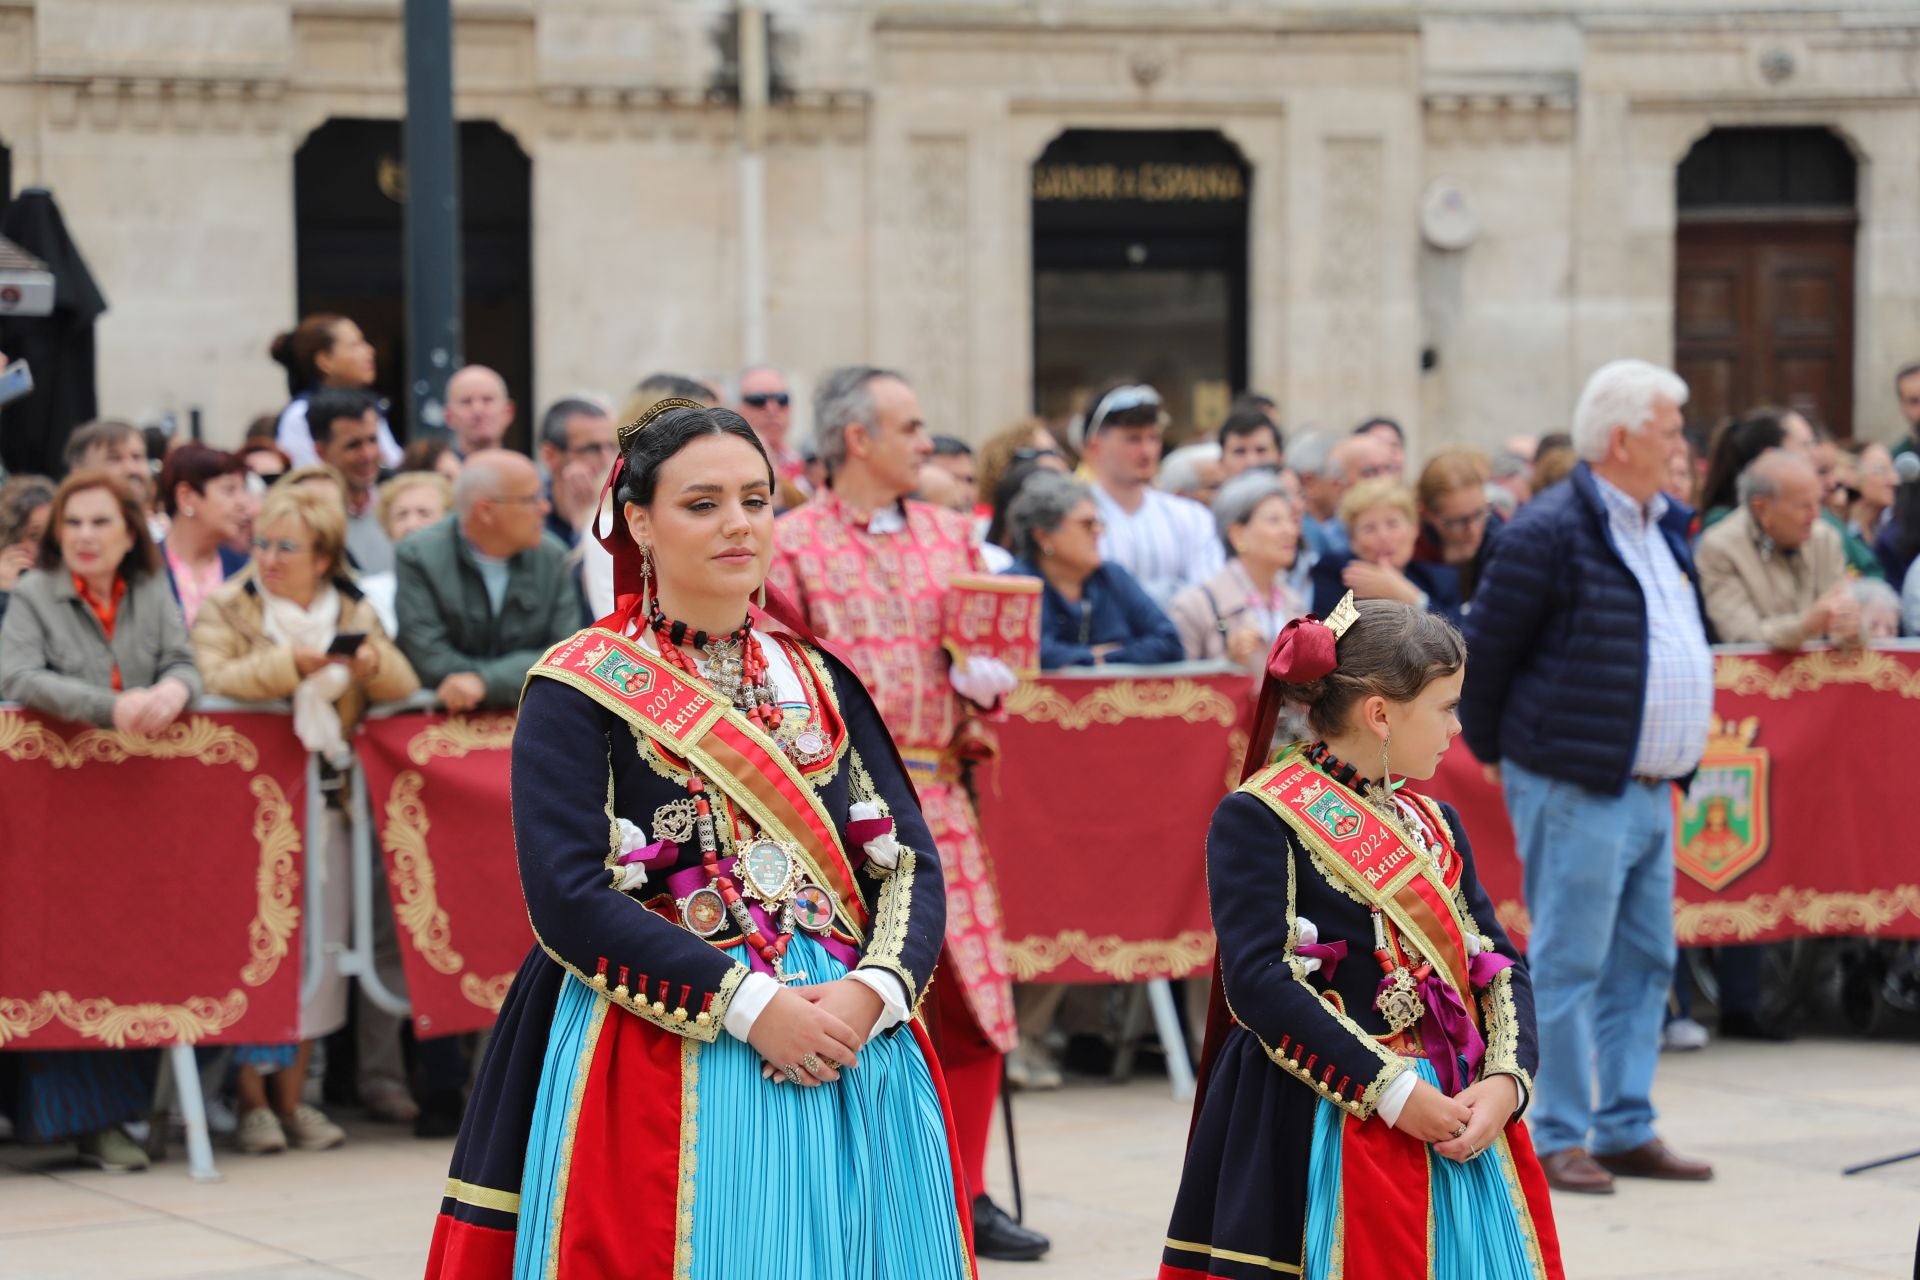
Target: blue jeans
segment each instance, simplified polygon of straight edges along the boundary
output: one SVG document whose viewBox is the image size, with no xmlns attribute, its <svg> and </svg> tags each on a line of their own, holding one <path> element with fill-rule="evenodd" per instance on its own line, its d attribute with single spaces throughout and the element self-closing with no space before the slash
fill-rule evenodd
<svg viewBox="0 0 1920 1280">
<path fill-rule="evenodd" d="M 1615 798 L 1502 761 L 1503 786 L 1523 868 L 1523 888 L 1532 923 L 1527 955 L 1536 999 L 1540 1065 L 1531 1117 L 1535 1145 L 1542 1155 L 1577 1146 L 1605 1155 L 1628 1151 L 1655 1137 L 1650 1093 L 1676 954 L 1672 923 L 1674 880 L 1671 788 L 1629 783 L 1626 794 Z"/>
</svg>

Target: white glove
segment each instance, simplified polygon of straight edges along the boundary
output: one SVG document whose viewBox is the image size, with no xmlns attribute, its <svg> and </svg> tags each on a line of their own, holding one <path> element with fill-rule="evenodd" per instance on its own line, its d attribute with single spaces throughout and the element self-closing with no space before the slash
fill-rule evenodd
<svg viewBox="0 0 1920 1280">
<path fill-rule="evenodd" d="M 619 837 L 619 854 L 626 855 L 644 848 L 649 842 L 646 833 L 634 823 L 623 817 L 616 820 Z M 622 891 L 635 891 L 647 883 L 647 871 L 643 864 L 635 862 L 618 866 L 616 870 L 618 877 L 617 888 Z"/>
<path fill-rule="evenodd" d="M 969 700 L 984 708 L 990 708 L 1002 697 L 1014 691 L 1019 686 L 1019 677 L 1010 667 L 998 659 L 976 655 L 963 664 L 955 663 L 950 667 L 949 678 L 954 689 Z"/>
<path fill-rule="evenodd" d="M 862 847 L 870 863 L 887 871 L 893 871 L 897 866 L 900 850 L 894 831 L 889 830 L 886 834 L 865 842 Z M 849 818 L 854 821 L 877 820 L 884 816 L 876 804 L 869 802 L 854 802 L 849 809 Z"/>
<path fill-rule="evenodd" d="M 1305 917 L 1297 917 L 1298 940 L 1298 945 L 1311 945 L 1318 943 L 1318 930 L 1314 922 Z M 1317 957 L 1303 957 L 1295 955 L 1294 961 L 1299 967 L 1302 975 L 1314 973 L 1322 969 L 1322 961 Z"/>
</svg>

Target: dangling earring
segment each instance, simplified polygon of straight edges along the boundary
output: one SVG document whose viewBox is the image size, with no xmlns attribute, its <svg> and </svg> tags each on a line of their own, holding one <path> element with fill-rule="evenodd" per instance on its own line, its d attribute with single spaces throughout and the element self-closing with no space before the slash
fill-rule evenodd
<svg viewBox="0 0 1920 1280">
<path fill-rule="evenodd" d="M 650 545 L 643 544 L 640 548 L 641 564 L 640 563 L 641 587 L 640 595 L 643 602 L 650 598 L 652 582 L 654 575 L 654 564 Z"/>
<path fill-rule="evenodd" d="M 1384 795 L 1387 800 L 1391 801 L 1393 797 L 1393 789 L 1391 783 L 1390 760 L 1389 755 L 1391 740 L 1391 732 L 1390 727 L 1382 745 L 1382 776 L 1381 783 Z"/>
<path fill-rule="evenodd" d="M 757 607 L 764 611 L 767 603 L 767 589 L 766 580 L 764 577 L 756 595 L 756 603 Z"/>
</svg>

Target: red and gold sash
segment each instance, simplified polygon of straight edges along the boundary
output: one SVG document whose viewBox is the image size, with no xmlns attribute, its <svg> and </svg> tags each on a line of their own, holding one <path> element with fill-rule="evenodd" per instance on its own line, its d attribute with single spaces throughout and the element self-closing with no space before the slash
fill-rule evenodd
<svg viewBox="0 0 1920 1280">
<path fill-rule="evenodd" d="M 582 692 L 621 717 L 662 748 L 699 771 L 771 836 L 795 848 L 808 875 L 834 892 L 847 930 L 864 945 L 869 916 L 838 830 L 811 787 L 776 743 L 701 681 L 694 680 L 613 631 L 595 627 L 583 631 L 549 651 L 528 675 L 553 678 Z"/>
<path fill-rule="evenodd" d="M 1273 808 L 1323 866 L 1372 906 L 1386 914 L 1400 932 L 1469 1003 L 1472 999 L 1464 925 L 1441 871 L 1354 792 L 1308 765 L 1303 751 L 1295 747 L 1240 787 Z M 1444 823 L 1435 819 L 1432 824 L 1460 862 Z"/>
</svg>

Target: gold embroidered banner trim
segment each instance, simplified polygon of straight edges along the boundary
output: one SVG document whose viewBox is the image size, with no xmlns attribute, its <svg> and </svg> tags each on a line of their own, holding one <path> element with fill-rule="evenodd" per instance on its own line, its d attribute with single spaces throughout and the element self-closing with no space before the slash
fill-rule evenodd
<svg viewBox="0 0 1920 1280">
<path fill-rule="evenodd" d="M 31 1001 L 19 998 L 0 998 L 0 1047 L 13 1039 L 22 1039 L 47 1024 L 53 1017 L 54 1009 L 49 993 L 44 993 L 39 999 Z"/>
<path fill-rule="evenodd" d="M 33 999 L 0 997 L 0 1044 L 25 1038 L 57 1018 L 62 1025 L 112 1048 L 180 1043 L 191 1044 L 237 1024 L 249 1008 L 245 993 L 235 987 L 224 998 L 192 995 L 180 1003 L 143 1002 L 121 1005 L 106 997 L 74 997 L 70 993 L 45 991 Z M 67 740 L 38 720 L 16 710 L 0 712 L 0 755 L 19 763 L 45 760 L 55 769 L 78 769 L 87 764 L 120 764 L 132 759 L 193 759 L 206 766 L 235 765 L 249 773 L 259 768 L 259 748 L 238 730 L 201 715 L 182 718 L 158 735 L 125 734 L 114 730 L 87 729 Z M 248 785 L 257 802 L 252 834 L 260 842 L 256 912 L 248 927 L 249 959 L 239 973 L 246 986 L 264 986 L 287 954 L 298 923 L 303 837 L 279 783 L 270 777 L 254 777 Z"/>
<path fill-rule="evenodd" d="M 1024 682 L 1006 699 L 1006 711 L 1031 723 L 1055 723 L 1067 731 L 1084 730 L 1095 724 L 1114 725 L 1130 719 L 1180 719 L 1196 724 L 1210 721 L 1230 729 L 1240 717 L 1235 702 L 1209 686 L 1187 678 L 1168 680 L 1121 680 L 1104 684 L 1080 700 L 1070 700 L 1045 682 Z"/>
<path fill-rule="evenodd" d="M 245 994 L 236 987 L 223 998 L 191 997 L 182 1004 L 140 1003 L 121 1006 L 106 998 L 76 998 L 65 992 L 43 993 L 40 1000 L 51 1003 L 54 1016 L 64 1025 L 111 1048 L 182 1043 L 191 1044 L 236 1024 L 245 1015 L 248 1005 Z"/>
<path fill-rule="evenodd" d="M 256 880 L 258 900 L 256 914 L 248 928 L 250 959 L 240 973 L 246 986 L 261 987 L 271 978 L 289 951 L 290 940 L 302 914 L 296 900 L 300 889 L 299 855 L 302 850 L 301 834 L 293 819 L 292 808 L 278 782 L 269 777 L 255 776 L 248 786 L 257 803 L 252 831 L 261 848 Z"/>
<path fill-rule="evenodd" d="M 386 804 L 387 823 L 382 840 L 384 850 L 392 856 L 390 877 L 395 896 L 395 920 L 405 929 L 415 949 L 433 970 L 447 976 L 461 972 L 465 958 L 452 946 L 449 915 L 437 902 L 437 877 L 428 850 L 426 836 L 431 827 L 422 798 L 425 778 L 420 772 L 409 770 L 396 776 Z"/>
<path fill-rule="evenodd" d="M 469 972 L 462 975 L 460 989 L 462 996 L 470 1002 L 497 1014 L 502 1007 L 515 975 L 512 971 L 484 979 L 478 974 Z"/>
<path fill-rule="evenodd" d="M 1920 668 L 1901 661 L 1894 653 L 1865 648 L 1851 655 L 1834 649 L 1801 653 L 1777 671 L 1756 658 L 1739 655 L 1720 655 L 1715 662 L 1715 688 L 1745 696 L 1763 695 L 1776 701 L 1831 685 L 1864 685 L 1876 691 L 1895 693 L 1904 698 L 1920 698 Z"/>
<path fill-rule="evenodd" d="M 1690 903 L 1674 899 L 1676 940 L 1685 945 L 1752 939 L 1789 921 L 1813 934 L 1877 934 L 1909 915 L 1920 921 L 1920 885 L 1908 884 L 1861 893 L 1844 892 L 1827 894 L 1787 886 L 1775 893 L 1754 894 L 1743 900 Z"/>
<path fill-rule="evenodd" d="M 1045 980 L 1047 974 L 1072 960 L 1118 981 L 1129 982 L 1177 976 L 1197 971 L 1213 961 L 1216 940 L 1209 930 L 1187 930 L 1170 939 L 1127 940 L 1115 935 L 1090 936 L 1082 930 L 1068 930 L 1052 937 L 1036 936 L 1007 940 L 1005 947 L 1015 982 Z"/>
<path fill-rule="evenodd" d="M 0 712 L 0 753 L 17 762 L 45 759 L 55 768 L 78 768 L 88 763 L 117 764 L 133 758 L 168 759 L 192 758 L 207 766 L 235 764 L 250 772 L 258 767 L 258 752 L 252 742 L 230 726 L 219 724 L 203 716 L 190 716 L 176 722 L 158 735 L 148 736 L 103 729 L 86 729 L 68 741 L 43 724 L 17 711 Z"/>
<path fill-rule="evenodd" d="M 515 712 L 453 717 L 431 725 L 417 734 L 407 743 L 406 754 L 414 764 L 424 766 L 436 757 L 452 759 L 462 758 L 475 751 L 510 750 L 517 719 Z"/>
</svg>

